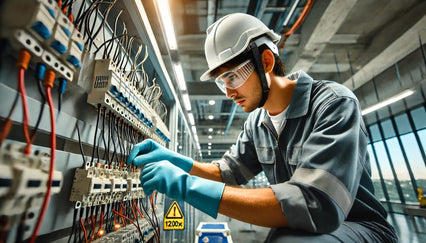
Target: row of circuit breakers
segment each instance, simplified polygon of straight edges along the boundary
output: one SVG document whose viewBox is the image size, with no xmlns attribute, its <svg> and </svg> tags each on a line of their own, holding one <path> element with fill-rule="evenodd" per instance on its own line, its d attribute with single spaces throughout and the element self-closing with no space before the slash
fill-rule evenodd
<svg viewBox="0 0 426 243">
<path fill-rule="evenodd" d="M 71 86 L 76 81 L 82 68 L 82 59 L 85 55 L 85 43 L 83 34 L 75 28 L 70 18 L 63 13 L 58 5 L 57 1 L 47 0 L 9 0 L 3 2 L 1 6 L 1 37 L 8 39 L 14 50 L 18 51 L 24 49 L 31 53 L 31 66 L 41 62 L 50 70 L 54 71 L 57 78 L 67 80 Z M 102 108 L 120 118 L 127 124 L 142 134 L 164 145 L 170 142 L 170 134 L 160 115 L 153 108 L 140 91 L 129 81 L 125 71 L 119 69 L 117 64 L 110 59 L 94 60 L 94 65 L 92 89 L 86 101 L 98 109 Z M 31 211 L 38 212 L 42 205 L 48 180 L 50 153 L 37 150 L 24 155 L 25 146 L 19 143 L 9 142 L 0 149 L 0 214 L 12 217 Z M 123 201 L 144 198 L 140 180 L 140 169 L 134 168 L 126 168 L 113 163 L 107 165 L 100 160 L 92 161 L 79 168 L 76 168 L 71 189 L 61 188 L 63 183 L 63 175 L 61 171 L 53 171 L 53 178 L 50 185 L 51 196 L 58 193 L 63 189 L 71 190 L 69 200 L 75 202 L 75 208 L 85 208 L 110 204 Z M 140 230 L 148 235 L 152 235 L 153 229 L 146 219 L 138 219 L 139 231 L 134 227 L 121 228 L 107 234 L 102 238 L 98 238 L 96 242 L 132 242 L 138 238 Z M 13 224 L 20 220 L 12 221 L 8 224 Z"/>
</svg>

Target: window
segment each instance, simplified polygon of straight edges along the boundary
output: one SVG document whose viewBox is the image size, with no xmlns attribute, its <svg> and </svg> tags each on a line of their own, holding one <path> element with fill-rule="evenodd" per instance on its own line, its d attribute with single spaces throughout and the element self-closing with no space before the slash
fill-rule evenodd
<svg viewBox="0 0 426 243">
<path fill-rule="evenodd" d="M 407 114 L 403 114 L 395 117 L 395 121 L 397 125 L 397 127 L 399 134 L 405 134 L 411 132 L 412 132 L 412 130 L 408 119 Z"/>
<path fill-rule="evenodd" d="M 385 201 L 386 199 L 384 195 L 383 189 L 381 184 L 379 171 L 377 167 L 377 162 L 375 159 L 372 149 L 371 145 L 368 145 L 367 148 L 369 154 L 371 166 L 371 176 L 375 191 L 375 196 L 381 201 Z"/>
<path fill-rule="evenodd" d="M 416 130 L 418 130 L 426 128 L 426 113 L 424 107 L 420 107 L 416 109 L 415 109 L 410 112 L 411 114 L 412 115 Z"/>
<path fill-rule="evenodd" d="M 398 138 L 392 138 L 387 140 L 386 141 L 386 145 L 387 144 L 393 165 L 403 193 L 404 199 L 408 202 L 417 202 L 417 197 L 413 188 L 407 166 L 397 139 Z"/>
<path fill-rule="evenodd" d="M 375 150 L 376 150 L 377 155 L 380 165 L 382 173 L 386 188 L 388 192 L 389 196 L 391 202 L 401 202 L 399 197 L 395 183 L 394 177 L 391 169 L 390 162 L 386 153 L 385 147 L 383 141 L 378 141 L 380 142 L 375 142 L 373 145 Z"/>
</svg>

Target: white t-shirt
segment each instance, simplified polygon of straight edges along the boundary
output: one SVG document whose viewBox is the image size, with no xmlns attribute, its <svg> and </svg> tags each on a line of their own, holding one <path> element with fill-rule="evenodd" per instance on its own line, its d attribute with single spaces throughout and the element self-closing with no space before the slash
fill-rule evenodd
<svg viewBox="0 0 426 243">
<path fill-rule="evenodd" d="M 283 122 L 285 115 L 287 109 L 285 109 L 285 110 L 278 114 L 279 115 L 271 116 L 267 111 L 269 118 L 270 116 L 271 122 L 272 122 L 275 129 L 277 133 L 278 134 L 279 134 L 283 124 Z"/>
</svg>

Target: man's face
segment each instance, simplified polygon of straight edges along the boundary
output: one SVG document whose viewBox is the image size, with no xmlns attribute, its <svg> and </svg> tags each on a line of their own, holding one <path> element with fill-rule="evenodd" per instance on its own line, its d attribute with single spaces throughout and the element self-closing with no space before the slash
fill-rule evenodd
<svg viewBox="0 0 426 243">
<path fill-rule="evenodd" d="M 226 96 L 231 99 L 239 106 L 241 106 L 244 112 L 250 112 L 256 109 L 260 102 L 262 94 L 262 89 L 260 83 L 259 77 L 254 70 L 248 77 L 246 81 L 242 85 L 235 89 L 232 89 L 225 87 L 226 92 Z M 220 67 L 218 70 L 218 76 L 229 71 L 234 69 L 236 67 Z"/>
</svg>

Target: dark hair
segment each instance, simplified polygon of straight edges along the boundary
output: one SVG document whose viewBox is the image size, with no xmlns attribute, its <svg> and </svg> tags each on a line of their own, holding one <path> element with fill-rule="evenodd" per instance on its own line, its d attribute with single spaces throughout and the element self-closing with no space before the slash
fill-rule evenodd
<svg viewBox="0 0 426 243">
<path fill-rule="evenodd" d="M 227 62 L 221 65 L 221 67 L 233 67 L 238 65 L 249 59 L 254 60 L 251 50 L 247 51 L 246 51 L 230 60 Z M 273 52 L 275 63 L 273 69 L 274 74 L 277 76 L 284 77 L 285 75 L 285 65 L 279 56 Z M 270 50 L 266 44 L 264 44 L 259 47 L 259 52 L 262 53 L 267 49 Z M 211 75 L 212 77 L 217 76 L 217 73 L 219 68 L 217 68 L 211 71 Z"/>
</svg>

